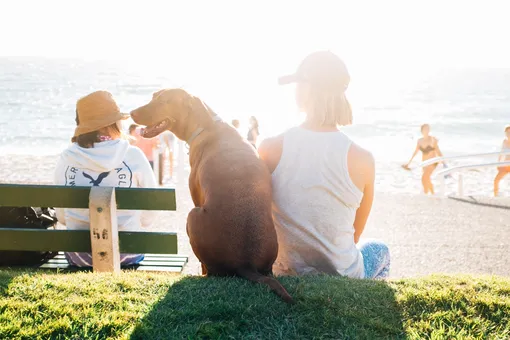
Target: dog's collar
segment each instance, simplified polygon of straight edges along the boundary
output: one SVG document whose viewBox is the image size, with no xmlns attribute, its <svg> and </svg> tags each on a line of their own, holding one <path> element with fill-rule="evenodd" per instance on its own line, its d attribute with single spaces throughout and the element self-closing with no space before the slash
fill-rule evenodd
<svg viewBox="0 0 510 340">
<path fill-rule="evenodd" d="M 189 148 L 191 144 L 204 130 L 204 128 L 199 127 L 194 131 L 190 137 L 186 142 Z M 217 122 L 223 120 L 218 116 L 217 115 L 213 117 L 213 121 Z"/>
<path fill-rule="evenodd" d="M 199 127 L 194 131 L 190 137 L 186 142 L 188 146 L 189 147 L 195 138 L 199 136 L 204 130 L 204 128 Z"/>
</svg>

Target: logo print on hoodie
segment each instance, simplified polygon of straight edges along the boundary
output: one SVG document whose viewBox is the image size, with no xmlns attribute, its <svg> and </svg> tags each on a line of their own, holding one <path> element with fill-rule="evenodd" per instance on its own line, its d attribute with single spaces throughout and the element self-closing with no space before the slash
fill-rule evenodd
<svg viewBox="0 0 510 340">
<path fill-rule="evenodd" d="M 111 173 L 109 172 L 104 172 L 98 175 L 98 178 L 94 180 L 93 177 L 84 172 L 82 172 L 83 176 L 89 179 L 90 180 L 90 184 L 92 184 L 92 186 L 99 186 L 99 185 L 103 180 L 105 178 Z"/>
<path fill-rule="evenodd" d="M 80 169 L 74 166 L 67 166 L 65 173 L 65 186 L 100 186 L 123 187 L 131 187 L 133 184 L 134 176 L 129 166 L 124 161 L 120 166 L 109 171 L 105 171 L 101 173 L 90 169 Z"/>
</svg>

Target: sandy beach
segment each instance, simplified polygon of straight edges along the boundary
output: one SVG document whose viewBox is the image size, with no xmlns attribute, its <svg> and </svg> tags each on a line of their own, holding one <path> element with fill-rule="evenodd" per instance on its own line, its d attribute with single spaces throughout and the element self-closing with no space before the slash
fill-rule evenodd
<svg viewBox="0 0 510 340">
<path fill-rule="evenodd" d="M 428 197 L 419 194 L 377 193 L 373 209 L 366 228 L 363 237 L 383 239 L 389 245 L 392 258 L 391 277 L 395 278 L 426 275 L 432 273 L 455 273 L 490 274 L 510 276 L 510 198 Z M 52 184 L 53 169 L 59 156 L 45 156 L 7 155 L 0 157 L 0 183 L 11 183 Z M 158 224 L 153 226 L 153 230 L 178 232 L 179 238 L 179 253 L 188 255 L 190 259 L 184 271 L 185 274 L 198 274 L 200 265 L 192 252 L 186 235 L 185 226 L 187 214 L 193 205 L 190 198 L 186 179 L 180 183 L 168 182 L 164 186 L 177 188 L 177 212 L 162 212 Z"/>
</svg>

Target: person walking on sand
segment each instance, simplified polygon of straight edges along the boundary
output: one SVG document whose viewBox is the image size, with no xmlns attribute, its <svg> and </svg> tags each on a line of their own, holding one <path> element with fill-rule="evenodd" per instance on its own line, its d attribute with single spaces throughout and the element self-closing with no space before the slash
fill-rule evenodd
<svg viewBox="0 0 510 340">
<path fill-rule="evenodd" d="M 137 139 L 135 135 L 136 131 L 136 129 L 140 126 L 136 124 L 132 124 L 129 126 L 128 133 L 130 137 L 129 141 L 131 145 L 136 145 Z"/>
<path fill-rule="evenodd" d="M 260 156 L 272 174 L 273 196 L 273 217 L 279 245 L 278 255 L 273 270 L 276 275 L 332 274 L 358 278 L 374 278 L 381 279 L 389 276 L 390 254 L 387 246 L 381 241 L 360 239 L 371 210 L 374 194 L 375 165 L 371 153 L 352 142 L 338 127 L 352 124 L 352 111 L 345 95 L 350 79 L 345 63 L 330 51 L 321 51 L 312 54 L 304 59 L 294 75 L 280 78 L 280 84 L 296 83 L 296 101 L 300 110 L 306 113 L 305 121 L 299 126 L 292 128 L 278 136 L 263 140 L 258 149 Z"/>
<path fill-rule="evenodd" d="M 162 184 L 163 176 L 163 168 L 164 158 L 167 153 L 166 152 L 168 149 L 169 171 L 169 175 L 170 179 L 173 178 L 174 156 L 174 151 L 175 137 L 173 133 L 167 130 L 159 135 L 160 151 L 160 184 Z"/>
<path fill-rule="evenodd" d="M 415 157 L 420 150 L 422 153 L 422 162 L 436 157 L 442 157 L 443 155 L 439 147 L 437 138 L 433 137 L 430 133 L 430 124 L 423 124 L 421 127 L 422 138 L 418 139 L 415 150 L 411 158 L 407 164 L 402 165 L 403 169 L 409 170 L 409 165 Z M 422 184 L 425 194 L 434 194 L 434 189 L 432 181 L 431 176 L 436 167 L 438 163 L 436 163 L 424 167 L 422 177 Z"/>
<path fill-rule="evenodd" d="M 499 194 L 499 186 L 500 182 L 510 171 L 510 166 L 502 166 L 498 168 L 498 172 L 494 180 L 494 195 L 496 198 Z M 504 130 L 506 137 L 502 142 L 501 151 L 504 152 L 510 152 L 510 125 L 506 125 Z M 506 155 L 501 154 L 498 158 L 498 162 L 505 161 L 510 161 L 510 154 Z"/>
<path fill-rule="evenodd" d="M 259 131 L 259 125 L 258 121 L 255 116 L 251 116 L 249 120 L 249 130 L 247 134 L 247 139 L 256 149 L 257 147 L 257 141 L 260 134 Z"/>
<path fill-rule="evenodd" d="M 130 117 L 121 113 L 111 94 L 105 91 L 97 91 L 79 99 L 76 105 L 76 127 L 72 140 L 73 144 L 63 151 L 56 167 L 54 178 L 54 183 L 58 185 L 73 186 L 88 186 L 134 188 L 157 188 L 157 182 L 146 158 L 140 149 L 131 145 L 121 131 L 121 121 Z M 118 227 L 120 231 L 139 231 L 143 227 L 149 227 L 156 217 L 155 212 L 128 210 L 117 210 Z M 58 221 L 69 229 L 76 230 L 86 230 L 90 229 L 88 209 L 80 209 L 56 208 Z M 83 267 L 92 266 L 92 257 L 90 253 L 82 252 L 65 252 L 66 259 L 72 265 Z M 121 254 L 121 265 L 135 265 L 144 259 L 144 254 Z"/>
<path fill-rule="evenodd" d="M 158 138 L 151 138 L 149 139 L 142 137 L 143 128 L 138 126 L 132 135 L 135 139 L 134 145 L 141 149 L 144 154 L 149 162 L 150 166 L 154 171 L 154 151 L 158 146 Z"/>
</svg>

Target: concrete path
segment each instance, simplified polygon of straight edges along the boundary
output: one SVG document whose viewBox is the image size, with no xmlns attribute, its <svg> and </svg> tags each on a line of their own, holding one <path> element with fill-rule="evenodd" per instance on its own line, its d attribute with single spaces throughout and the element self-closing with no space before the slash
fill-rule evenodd
<svg viewBox="0 0 510 340">
<path fill-rule="evenodd" d="M 457 273 L 510 275 L 510 198 L 490 198 L 451 198 L 427 197 L 423 195 L 378 194 L 364 236 L 379 238 L 387 242 L 390 248 L 392 259 L 391 277 L 419 276 L 434 273 Z"/>
<path fill-rule="evenodd" d="M 395 278 L 424 275 L 432 273 L 460 273 L 510 275 L 510 198 L 480 198 L 475 200 L 468 198 L 459 199 L 438 197 L 427 197 L 422 195 L 379 193 L 376 197 L 372 213 L 363 236 L 382 239 L 389 245 L 392 258 L 391 276 Z M 9 183 L 31 183 L 50 184 L 58 157 L 54 156 L 41 157 L 33 156 L 0 156 L 0 182 Z M 199 263 L 193 255 L 185 230 L 187 214 L 193 206 L 188 192 L 187 181 L 180 183 L 170 183 L 166 186 L 176 186 L 178 206 L 177 212 L 163 212 L 152 230 L 175 231 L 179 233 L 179 253 L 190 255 L 190 262 L 185 269 L 185 274 L 199 274 Z"/>
<path fill-rule="evenodd" d="M 457 273 L 510 275 L 510 199 L 483 199 L 473 200 L 468 198 L 460 199 L 433 197 L 428 197 L 421 195 L 389 194 L 377 194 L 371 216 L 362 237 L 382 239 L 389 245 L 392 258 L 391 278 L 395 278 L 426 275 L 433 273 Z M 199 272 L 199 264 L 191 252 L 185 230 L 185 220 L 172 225 L 179 231 L 180 252 L 190 254 L 190 262 L 186 269 L 186 273 L 195 274 Z M 177 194 L 179 205 L 178 214 L 182 220 L 191 207 L 188 192 L 178 187 Z"/>
</svg>

